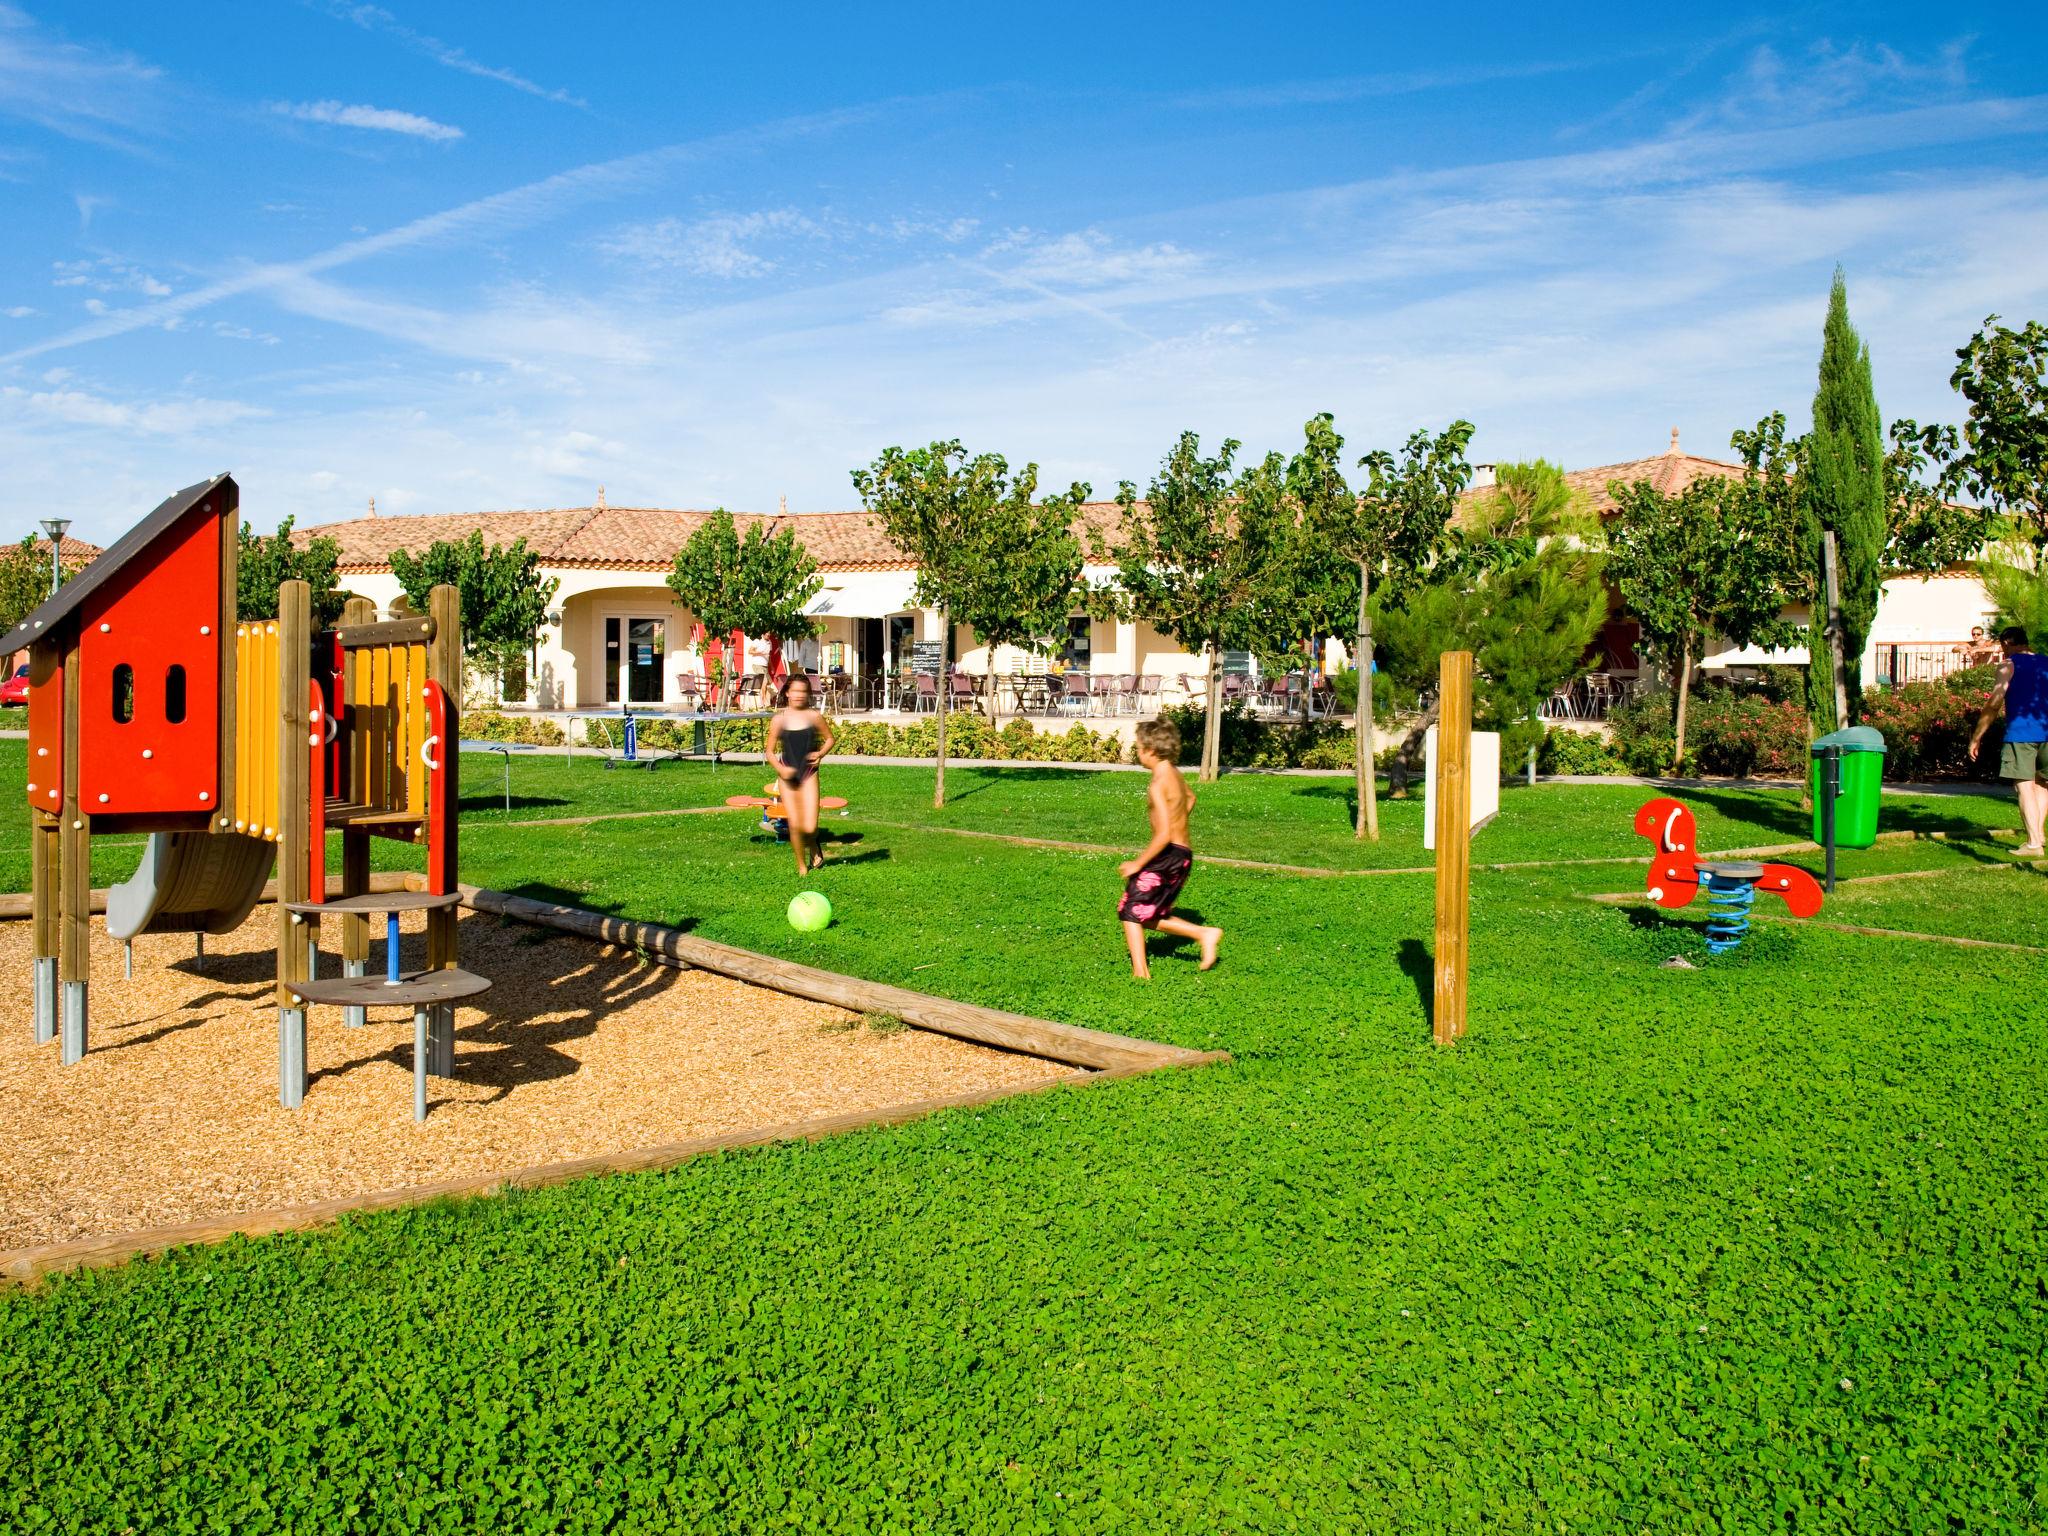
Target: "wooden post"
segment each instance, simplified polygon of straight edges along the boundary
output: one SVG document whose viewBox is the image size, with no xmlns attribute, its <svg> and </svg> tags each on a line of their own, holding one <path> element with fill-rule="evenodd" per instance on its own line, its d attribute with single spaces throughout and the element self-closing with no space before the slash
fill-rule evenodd
<svg viewBox="0 0 2048 1536">
<path fill-rule="evenodd" d="M 1845 729 L 1848 723 L 1847 689 L 1844 670 L 1843 629 L 1839 594 L 1836 540 L 1833 530 L 1824 530 L 1823 535 L 1823 557 L 1827 613 L 1826 630 L 1832 662 L 1834 717 L 1834 730 Z"/>
<path fill-rule="evenodd" d="M 277 782 L 277 1006 L 279 1010 L 280 1103 L 295 1109 L 303 1099 L 306 1073 L 306 1010 L 288 986 L 309 976 L 309 941 L 317 931 L 313 921 L 287 911 L 286 903 L 307 900 L 310 883 L 310 647 L 312 642 L 310 588 L 303 580 L 282 583 L 279 590 L 276 677 L 276 751 L 270 755 Z"/>
<path fill-rule="evenodd" d="M 436 627 L 427 660 L 427 676 L 446 690 L 459 726 L 463 679 L 459 594 L 455 587 L 443 584 L 431 589 L 429 610 Z M 457 928 L 458 913 L 453 907 L 430 911 L 427 916 L 428 966 L 435 969 L 453 967 L 458 963 Z M 439 742 L 437 750 L 448 785 L 449 824 L 443 831 L 454 867 L 460 869 L 452 851 L 456 848 L 455 807 L 459 806 L 458 740 Z M 425 697 L 416 697 L 409 704 L 415 713 L 428 707 Z M 409 764 L 412 772 L 425 774 L 420 763 Z"/>
<path fill-rule="evenodd" d="M 75 630 L 65 654 L 61 825 L 58 832 L 60 850 L 59 867 L 58 938 L 62 1002 L 60 1031 L 62 1059 L 67 1066 L 80 1060 L 87 1050 L 87 1013 L 91 893 L 90 862 L 90 825 L 80 801 L 82 707 L 80 649 Z"/>
<path fill-rule="evenodd" d="M 445 842 L 450 871 L 459 870 L 457 843 L 459 795 L 459 740 L 465 663 L 461 642 L 460 598 L 457 588 L 443 583 L 434 587 L 429 594 L 429 611 L 436 628 L 427 656 L 427 681 L 438 682 L 449 700 L 450 728 L 443 734 L 438 720 L 428 720 L 426 733 L 447 735 L 435 746 L 446 788 L 446 825 L 434 830 Z M 428 968 L 455 968 L 459 963 L 458 910 L 452 907 L 430 910 L 427 914 Z M 441 1003 L 433 1008 L 432 1051 L 426 1070 L 441 1075 L 452 1075 L 455 1005 Z M 410 680 L 415 696 L 410 705 L 416 719 L 430 706 L 422 681 L 415 673 Z M 426 768 L 417 760 L 408 766 L 424 785 Z M 423 1118 L 424 1099 L 416 1107 Z"/>
<path fill-rule="evenodd" d="M 1437 1045 L 1448 1045 L 1464 1034 L 1466 1023 L 1469 911 L 1470 841 L 1471 684 L 1473 659 L 1470 652 L 1454 651 L 1441 655 L 1435 801 L 1436 906 L 1434 964 L 1433 1033 Z"/>
<path fill-rule="evenodd" d="M 363 771 L 361 704 L 365 697 L 366 682 L 359 682 L 359 675 L 367 673 L 367 657 L 351 648 L 343 652 L 343 673 L 337 680 L 337 708 L 346 727 L 342 756 L 344 770 L 332 791 L 342 802 L 358 800 Z M 341 889 L 342 896 L 365 894 L 369 889 L 370 865 L 370 833 L 353 825 L 342 830 Z M 370 925 L 368 915 L 352 914 L 341 918 L 341 948 L 344 976 L 367 975 L 370 944 Z M 355 596 L 345 604 L 340 622 L 347 627 L 375 622 L 377 609 L 370 600 Z M 343 1007 L 344 1026 L 362 1027 L 368 1021 L 365 1007 L 352 1005 Z"/>
</svg>

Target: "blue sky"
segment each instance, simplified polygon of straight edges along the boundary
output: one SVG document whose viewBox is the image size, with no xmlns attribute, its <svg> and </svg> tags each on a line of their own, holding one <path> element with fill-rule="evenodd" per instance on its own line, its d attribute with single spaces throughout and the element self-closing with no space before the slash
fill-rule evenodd
<svg viewBox="0 0 2048 1536">
<path fill-rule="evenodd" d="M 1462 415 L 1478 423 L 1475 458 L 1602 463 L 1661 451 L 1674 424 L 1703 453 L 1773 407 L 1804 422 L 1830 269 L 1845 265 L 1887 417 L 1952 418 L 1951 355 L 1986 313 L 2048 318 L 2048 9 L 2037 5 L 1707 7 L 1323 6 L 742 7 L 255 0 L 193 5 L 0 3 L 0 455 L 0 536 L 54 510 L 104 541 L 176 486 L 232 468 L 256 524 L 408 511 L 588 504 L 602 482 L 612 503 L 801 510 L 855 505 L 847 472 L 886 445 L 952 435 L 1110 494 L 1121 477 L 1143 479 L 1180 428 L 1290 449 L 1307 414 L 1329 408 L 1359 450 Z"/>
</svg>

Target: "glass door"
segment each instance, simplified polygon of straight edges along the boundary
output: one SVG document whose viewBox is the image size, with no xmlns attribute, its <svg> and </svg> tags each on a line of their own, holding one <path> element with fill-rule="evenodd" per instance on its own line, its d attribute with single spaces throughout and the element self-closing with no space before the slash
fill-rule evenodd
<svg viewBox="0 0 2048 1536">
<path fill-rule="evenodd" d="M 666 620 L 655 618 L 606 617 L 605 624 L 605 702 L 619 703 L 622 674 L 626 701 L 633 704 L 660 704 L 664 699 L 663 670 L 665 655 Z"/>
</svg>

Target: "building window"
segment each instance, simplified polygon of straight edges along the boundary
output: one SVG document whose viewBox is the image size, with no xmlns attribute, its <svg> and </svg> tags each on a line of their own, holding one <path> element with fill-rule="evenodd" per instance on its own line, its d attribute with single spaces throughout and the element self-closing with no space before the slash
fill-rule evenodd
<svg viewBox="0 0 2048 1536">
<path fill-rule="evenodd" d="M 1086 616 L 1069 617 L 1063 655 L 1068 670 L 1085 671 L 1090 668 L 1092 655 L 1092 621 Z"/>
</svg>

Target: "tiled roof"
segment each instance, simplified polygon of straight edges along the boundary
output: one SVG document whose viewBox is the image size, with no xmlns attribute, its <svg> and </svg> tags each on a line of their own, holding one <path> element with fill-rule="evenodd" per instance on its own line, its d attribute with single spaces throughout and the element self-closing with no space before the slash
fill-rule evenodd
<svg viewBox="0 0 2048 1536">
<path fill-rule="evenodd" d="M 480 530 L 488 544 L 510 543 L 522 537 L 548 566 L 629 570 L 666 570 L 683 544 L 710 515 L 707 511 L 617 507 L 368 517 L 295 529 L 295 539 L 328 536 L 340 543 L 340 569 L 360 572 L 388 569 L 390 551 L 399 547 L 415 554 L 437 541 L 459 541 Z M 765 524 L 770 532 L 791 527 L 821 568 L 834 571 L 904 569 L 912 564 L 863 510 L 785 514 L 734 513 L 741 535 L 753 524 Z M 1114 531 L 1117 511 L 1114 502 L 1087 503 L 1081 518 L 1085 530 Z"/>
<path fill-rule="evenodd" d="M 438 540 L 459 541 L 480 530 L 489 544 L 510 543 L 522 537 L 549 567 L 666 571 L 678 550 L 709 515 L 709 511 L 593 506 L 581 508 L 368 517 L 295 529 L 295 537 L 329 536 L 341 545 L 341 570 L 359 572 L 388 570 L 391 549 L 402 547 L 415 554 Z M 792 528 L 822 569 L 839 571 L 905 569 L 912 564 L 864 511 L 733 514 L 742 535 L 751 524 Z M 1566 482 L 1585 494 L 1592 509 L 1604 514 L 1616 505 L 1606 489 L 1611 481 L 1646 480 L 1672 495 L 1703 476 L 1736 477 L 1744 472 L 1739 464 L 1669 451 L 1655 457 L 1567 472 Z M 1113 501 L 1084 503 L 1077 530 L 1090 549 L 1095 535 L 1114 538 L 1120 511 Z"/>
<path fill-rule="evenodd" d="M 68 566 L 82 566 L 96 559 L 104 552 L 102 547 L 75 538 L 67 534 L 60 540 L 60 555 L 62 563 Z M 30 546 L 33 552 L 47 559 L 50 546 L 46 536 L 37 535 Z"/>
</svg>

